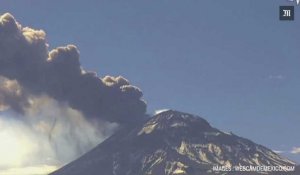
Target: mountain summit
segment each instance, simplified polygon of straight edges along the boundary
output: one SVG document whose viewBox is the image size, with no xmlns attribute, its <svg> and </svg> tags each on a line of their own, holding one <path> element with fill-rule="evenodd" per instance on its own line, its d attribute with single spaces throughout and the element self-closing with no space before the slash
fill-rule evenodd
<svg viewBox="0 0 300 175">
<path fill-rule="evenodd" d="M 213 166 L 222 166 L 226 167 L 243 165 L 247 166 L 251 165 L 256 166 L 292 166 L 296 164 L 282 157 L 265 147 L 257 144 L 249 140 L 235 135 L 231 133 L 226 133 L 214 128 L 205 120 L 197 116 L 172 110 L 168 110 L 155 115 L 151 118 L 135 127 L 129 127 L 121 129 L 116 133 L 80 158 L 74 161 L 52 174 L 53 175 L 146 175 L 192 175 L 215 174 L 223 174 L 213 171 Z"/>
</svg>

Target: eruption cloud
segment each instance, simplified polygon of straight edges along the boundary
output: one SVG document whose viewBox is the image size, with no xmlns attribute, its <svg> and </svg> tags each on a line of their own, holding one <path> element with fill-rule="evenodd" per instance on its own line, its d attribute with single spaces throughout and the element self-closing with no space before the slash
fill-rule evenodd
<svg viewBox="0 0 300 175">
<path fill-rule="evenodd" d="M 0 152 L 2 159 L 0 157 L 0 174 L 33 174 L 41 174 L 45 173 L 44 168 L 48 169 L 47 173 L 75 159 L 98 144 L 113 133 L 119 126 L 131 124 L 142 120 L 146 115 L 146 103 L 142 98 L 143 94 L 139 88 L 130 84 L 128 80 L 120 76 L 116 77 L 108 76 L 101 78 L 94 73 L 84 70 L 80 64 L 78 49 L 72 44 L 49 51 L 45 32 L 21 26 L 10 13 L 0 16 L 0 142 Z"/>
<path fill-rule="evenodd" d="M 92 118 L 98 118 L 108 121 L 123 124 L 131 123 L 141 119 L 144 115 L 146 111 L 146 104 L 142 97 L 142 93 L 140 89 L 131 85 L 128 80 L 120 76 L 116 77 L 107 76 L 102 79 L 98 77 L 95 73 L 86 71 L 81 68 L 79 60 L 79 52 L 75 45 L 69 45 L 65 47 L 59 47 L 48 52 L 48 45 L 45 38 L 46 34 L 41 30 L 35 30 L 27 27 L 23 27 L 16 21 L 12 15 L 6 13 L 0 17 L 0 75 L 11 80 L 15 80 L 22 86 L 25 93 L 37 96 L 43 94 L 45 94 L 59 101 L 67 102 L 71 107 L 80 111 L 87 117 Z M 22 104 L 13 100 L 15 99 L 6 100 L 7 104 L 3 104 L 6 98 L 2 98 L 2 106 L 7 105 L 20 112 L 27 103 L 25 98 Z"/>
</svg>

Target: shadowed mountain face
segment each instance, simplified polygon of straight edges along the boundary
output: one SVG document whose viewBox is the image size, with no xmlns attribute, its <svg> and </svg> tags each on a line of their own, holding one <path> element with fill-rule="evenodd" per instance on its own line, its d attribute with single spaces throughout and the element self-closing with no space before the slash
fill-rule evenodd
<svg viewBox="0 0 300 175">
<path fill-rule="evenodd" d="M 214 128 L 205 120 L 199 117 L 188 114 L 170 110 L 156 115 L 135 127 L 129 127 L 121 129 L 115 134 L 83 156 L 52 174 L 53 175 L 152 175 L 182 175 L 223 174 L 212 170 L 214 165 L 225 166 L 246 165 L 261 166 L 259 165 L 276 166 L 294 166 L 293 162 L 281 157 L 269 149 L 260 145 L 256 144 L 251 141 L 237 136 L 233 134 L 226 133 Z"/>
</svg>

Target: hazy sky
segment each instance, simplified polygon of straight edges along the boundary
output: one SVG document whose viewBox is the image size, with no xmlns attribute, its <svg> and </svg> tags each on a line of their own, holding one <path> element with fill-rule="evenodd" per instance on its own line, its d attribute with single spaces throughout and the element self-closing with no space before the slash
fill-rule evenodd
<svg viewBox="0 0 300 175">
<path fill-rule="evenodd" d="M 296 5 L 285 0 L 246 0 L 214 1 L 210 0 L 200 1 L 193 0 L 187 1 L 180 0 L 158 1 L 111 1 L 47 0 L 28 0 L 24 1 L 12 0 L 0 0 L 0 15 L 8 11 L 25 26 L 45 30 L 50 48 L 68 44 L 75 44 L 81 52 L 81 63 L 86 70 L 96 71 L 100 76 L 111 75 L 121 75 L 129 79 L 131 83 L 141 88 L 148 105 L 148 113 L 153 113 L 156 109 L 170 108 L 202 116 L 217 128 L 232 132 L 278 151 L 285 151 L 289 157 L 300 162 L 300 155 L 288 153 L 295 147 L 300 147 L 300 92 L 300 6 L 295 6 L 295 22 L 279 21 L 279 5 Z"/>
</svg>

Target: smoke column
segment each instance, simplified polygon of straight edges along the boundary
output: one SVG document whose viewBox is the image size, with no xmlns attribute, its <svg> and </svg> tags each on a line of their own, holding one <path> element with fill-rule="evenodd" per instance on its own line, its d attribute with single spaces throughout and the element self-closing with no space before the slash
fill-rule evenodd
<svg viewBox="0 0 300 175">
<path fill-rule="evenodd" d="M 130 84 L 128 80 L 120 76 L 116 77 L 108 76 L 101 78 L 94 73 L 83 69 L 80 64 L 78 49 L 72 44 L 49 51 L 45 31 L 22 27 L 11 14 L 7 13 L 0 16 L 0 139 L 1 143 L 0 152 L 0 175 L 6 175 L 19 173 L 24 174 L 41 173 L 49 172 L 73 160 L 88 151 L 113 133 L 119 126 L 132 124 L 145 118 L 146 104 L 142 97 L 142 93 L 139 88 Z"/>
</svg>

